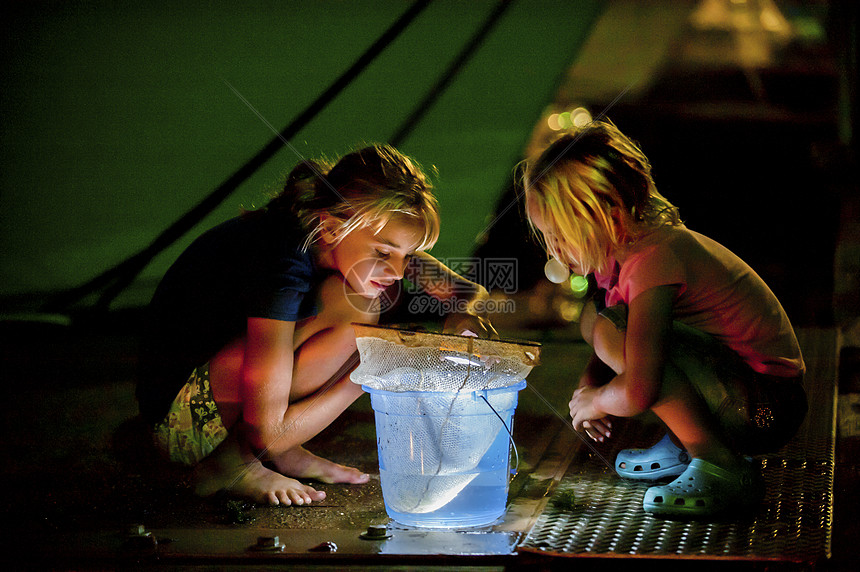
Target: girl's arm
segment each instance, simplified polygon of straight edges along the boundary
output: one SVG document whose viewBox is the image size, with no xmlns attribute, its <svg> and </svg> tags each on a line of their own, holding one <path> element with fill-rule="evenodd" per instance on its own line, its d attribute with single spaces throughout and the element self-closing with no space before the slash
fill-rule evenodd
<svg viewBox="0 0 860 572">
<path fill-rule="evenodd" d="M 293 366 L 293 338 L 295 330 L 295 322 L 258 318 L 248 318 L 246 344 L 241 374 L 239 399 L 242 404 L 242 418 L 245 437 L 254 449 L 260 451 L 271 447 L 276 441 L 282 429 L 282 424 L 287 408 L 291 386 Z"/>
<path fill-rule="evenodd" d="M 249 318 L 241 378 L 242 428 L 244 437 L 256 452 L 265 451 L 264 458 L 271 458 L 309 440 L 327 426 L 329 419 L 324 415 L 304 415 L 312 405 L 318 411 L 344 409 L 355 397 L 344 392 L 330 390 L 313 399 L 302 399 L 290 405 L 290 395 L 294 358 L 294 342 L 295 322 L 258 318 Z"/>
<path fill-rule="evenodd" d="M 453 311 L 446 317 L 444 330 L 459 333 L 469 330 L 481 337 L 499 337 L 490 322 L 486 309 L 486 304 L 489 294 L 484 287 L 465 278 L 454 272 L 432 256 L 424 252 L 416 252 L 406 269 L 405 277 L 418 286 L 426 293 L 437 300 L 448 302 Z"/>
<path fill-rule="evenodd" d="M 603 386 L 615 377 L 616 373 L 593 352 L 579 380 L 578 388 L 584 388 L 589 387 L 593 388 Z M 582 422 L 582 427 L 591 438 L 597 441 L 603 441 L 611 436 L 612 430 L 612 421 L 609 416 L 601 418 L 593 418 Z M 572 418 L 574 415 L 574 401 L 573 398 L 569 404 Z"/>
<path fill-rule="evenodd" d="M 580 378 L 578 388 L 587 387 L 598 387 L 604 385 L 616 376 L 615 372 L 598 357 L 595 352 L 592 354 Z"/>
<path fill-rule="evenodd" d="M 582 387 L 576 391 L 570 405 L 574 428 L 581 429 L 583 422 L 611 415 L 621 417 L 635 416 L 651 408 L 659 397 L 662 383 L 669 334 L 672 326 L 672 311 L 677 290 L 675 286 L 660 286 L 645 291 L 632 300 L 629 306 L 628 322 L 625 340 L 625 370 L 601 387 Z"/>
</svg>

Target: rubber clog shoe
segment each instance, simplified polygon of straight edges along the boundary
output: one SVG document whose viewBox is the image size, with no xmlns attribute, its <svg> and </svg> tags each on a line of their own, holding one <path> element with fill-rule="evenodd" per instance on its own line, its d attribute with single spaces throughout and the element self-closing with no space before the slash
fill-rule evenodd
<svg viewBox="0 0 860 572">
<path fill-rule="evenodd" d="M 764 484 L 757 466 L 751 458 L 744 458 L 742 468 L 735 471 L 729 471 L 700 459 L 693 459 L 689 466 L 677 479 L 666 485 L 650 487 L 646 492 L 643 501 L 643 507 L 646 512 L 661 516 L 691 517 L 706 516 L 749 508 L 760 502 L 764 495 Z"/>
<path fill-rule="evenodd" d="M 690 464 L 690 458 L 687 452 L 673 443 L 667 433 L 656 445 L 646 449 L 626 449 L 619 452 L 616 458 L 615 467 L 619 476 L 630 479 L 653 481 L 669 477 L 675 477 L 683 473 Z"/>
</svg>

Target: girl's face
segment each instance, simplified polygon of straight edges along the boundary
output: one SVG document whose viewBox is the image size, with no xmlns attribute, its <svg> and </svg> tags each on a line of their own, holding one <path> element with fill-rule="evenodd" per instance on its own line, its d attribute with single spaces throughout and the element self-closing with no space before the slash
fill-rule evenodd
<svg viewBox="0 0 860 572">
<path fill-rule="evenodd" d="M 402 279 L 407 265 L 422 237 L 421 227 L 393 218 L 377 233 L 370 227 L 361 228 L 353 231 L 339 242 L 325 248 L 322 265 L 340 272 L 353 290 L 362 297 L 371 299 L 376 298 L 397 280 Z"/>
<path fill-rule="evenodd" d="M 549 221 L 545 220 L 541 214 L 540 209 L 537 203 L 538 200 L 533 193 L 527 193 L 526 198 L 526 207 L 527 215 L 532 223 L 541 233 L 548 247 L 552 247 L 556 251 L 567 255 L 564 260 L 560 260 L 561 264 L 566 264 L 573 273 L 581 275 L 584 273 L 579 263 L 575 261 L 575 257 L 571 256 L 567 247 L 566 249 L 563 239 L 557 236 L 556 231 Z"/>
</svg>

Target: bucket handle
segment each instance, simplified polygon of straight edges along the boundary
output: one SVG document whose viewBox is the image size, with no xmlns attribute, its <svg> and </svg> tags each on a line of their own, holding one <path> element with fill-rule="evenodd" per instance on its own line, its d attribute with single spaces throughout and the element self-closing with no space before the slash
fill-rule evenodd
<svg viewBox="0 0 860 572">
<path fill-rule="evenodd" d="M 515 455 L 516 462 L 513 471 L 511 471 L 511 478 L 515 477 L 518 473 L 519 457 L 516 445 L 512 433 L 502 418 L 492 405 L 489 402 L 486 397 L 486 390 L 481 391 L 476 391 L 475 394 L 481 398 L 493 412 L 502 424 L 508 436 Z"/>
</svg>

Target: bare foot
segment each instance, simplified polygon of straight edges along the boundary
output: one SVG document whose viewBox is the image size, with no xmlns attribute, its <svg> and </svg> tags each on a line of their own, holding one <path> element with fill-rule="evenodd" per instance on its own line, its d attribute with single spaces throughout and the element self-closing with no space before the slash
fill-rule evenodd
<svg viewBox="0 0 860 572">
<path fill-rule="evenodd" d="M 207 496 L 223 490 L 232 495 L 258 503 L 276 505 L 282 504 L 286 506 L 310 504 L 325 499 L 326 493 L 305 485 L 294 479 L 280 474 L 265 467 L 258 460 L 245 465 L 240 465 L 236 469 L 228 471 L 199 466 L 195 473 L 195 491 L 198 495 Z"/>
<path fill-rule="evenodd" d="M 338 464 L 318 456 L 300 446 L 296 446 L 278 457 L 275 461 L 276 468 L 284 474 L 300 478 L 314 479 L 326 483 L 338 483 L 361 484 L 368 482 L 370 476 L 357 469 Z"/>
</svg>

